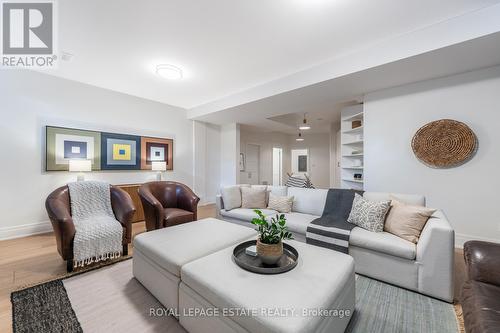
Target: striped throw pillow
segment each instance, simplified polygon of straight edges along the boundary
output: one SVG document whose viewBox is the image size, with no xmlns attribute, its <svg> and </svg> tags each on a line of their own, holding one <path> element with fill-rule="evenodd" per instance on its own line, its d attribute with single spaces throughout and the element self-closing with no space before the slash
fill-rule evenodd
<svg viewBox="0 0 500 333">
<path fill-rule="evenodd" d="M 281 213 L 287 213 L 291 212 L 294 197 L 292 195 L 291 197 L 285 196 L 279 196 L 272 194 L 274 193 L 269 193 L 269 203 L 267 208 L 270 209 L 275 210 Z"/>
</svg>

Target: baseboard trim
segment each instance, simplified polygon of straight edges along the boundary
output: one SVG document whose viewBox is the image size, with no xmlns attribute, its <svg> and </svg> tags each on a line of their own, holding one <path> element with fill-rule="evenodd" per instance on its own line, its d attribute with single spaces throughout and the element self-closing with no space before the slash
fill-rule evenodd
<svg viewBox="0 0 500 333">
<path fill-rule="evenodd" d="M 476 240 L 490 242 L 499 243 L 499 239 L 493 239 L 477 236 L 472 235 L 468 235 L 456 233 L 455 236 L 455 246 L 456 248 L 460 248 L 462 249 L 465 242 L 473 240 Z"/>
<path fill-rule="evenodd" d="M 46 221 L 42 222 L 15 226 L 4 227 L 0 228 L 0 240 L 5 240 L 12 239 L 34 235 L 43 233 L 52 232 L 52 227 L 50 221 Z"/>
</svg>

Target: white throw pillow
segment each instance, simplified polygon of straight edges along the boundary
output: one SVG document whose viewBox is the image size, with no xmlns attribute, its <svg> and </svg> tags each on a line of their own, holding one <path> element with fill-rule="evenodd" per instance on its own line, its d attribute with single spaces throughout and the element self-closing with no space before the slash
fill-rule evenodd
<svg viewBox="0 0 500 333">
<path fill-rule="evenodd" d="M 262 209 L 266 208 L 266 188 L 253 188 L 241 187 L 241 207 L 244 208 L 258 209 Z"/>
<path fill-rule="evenodd" d="M 285 196 L 280 196 L 274 195 L 271 191 L 269 194 L 269 203 L 267 208 L 270 209 L 275 210 L 281 213 L 287 213 L 291 212 L 292 207 L 294 198 L 292 195 L 291 197 Z"/>
<path fill-rule="evenodd" d="M 241 207 L 242 203 L 241 193 L 240 186 L 236 185 L 237 186 L 230 186 L 222 188 L 221 192 L 224 205 L 224 209 L 228 211 L 229 210 Z"/>
<path fill-rule="evenodd" d="M 385 218 L 390 208 L 391 201 L 376 202 L 367 200 L 358 194 L 356 192 L 353 202 L 350 214 L 348 218 L 348 222 L 370 231 L 375 232 L 383 232 Z"/>
</svg>

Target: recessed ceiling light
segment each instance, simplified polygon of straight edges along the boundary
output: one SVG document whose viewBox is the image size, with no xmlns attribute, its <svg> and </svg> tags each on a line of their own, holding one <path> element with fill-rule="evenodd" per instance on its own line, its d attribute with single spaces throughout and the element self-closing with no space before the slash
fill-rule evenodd
<svg viewBox="0 0 500 333">
<path fill-rule="evenodd" d="M 183 78 L 183 74 L 182 70 L 178 67 L 173 65 L 167 64 L 161 64 L 156 66 L 156 74 L 162 77 L 163 78 L 170 80 L 178 80 Z"/>
<path fill-rule="evenodd" d="M 304 114 L 303 124 L 300 126 L 299 127 L 300 130 L 309 130 L 311 128 L 307 123 L 306 114 Z"/>
<path fill-rule="evenodd" d="M 304 137 L 303 139 L 302 136 L 300 132 L 299 131 L 298 138 L 297 136 L 296 141 L 300 141 L 298 142 L 304 141 Z"/>
</svg>

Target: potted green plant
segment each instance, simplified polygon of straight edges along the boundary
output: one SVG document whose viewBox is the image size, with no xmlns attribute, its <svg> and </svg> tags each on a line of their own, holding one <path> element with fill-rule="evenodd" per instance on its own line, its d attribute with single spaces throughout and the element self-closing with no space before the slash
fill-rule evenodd
<svg viewBox="0 0 500 333">
<path fill-rule="evenodd" d="M 257 226 L 258 236 L 256 247 L 257 254 L 261 259 L 264 264 L 273 265 L 277 263 L 283 254 L 283 240 L 293 239 L 292 234 L 287 230 L 285 214 L 278 214 L 269 221 L 266 218 L 261 211 L 256 209 L 254 211 L 259 217 L 252 219 L 251 223 Z"/>
</svg>

